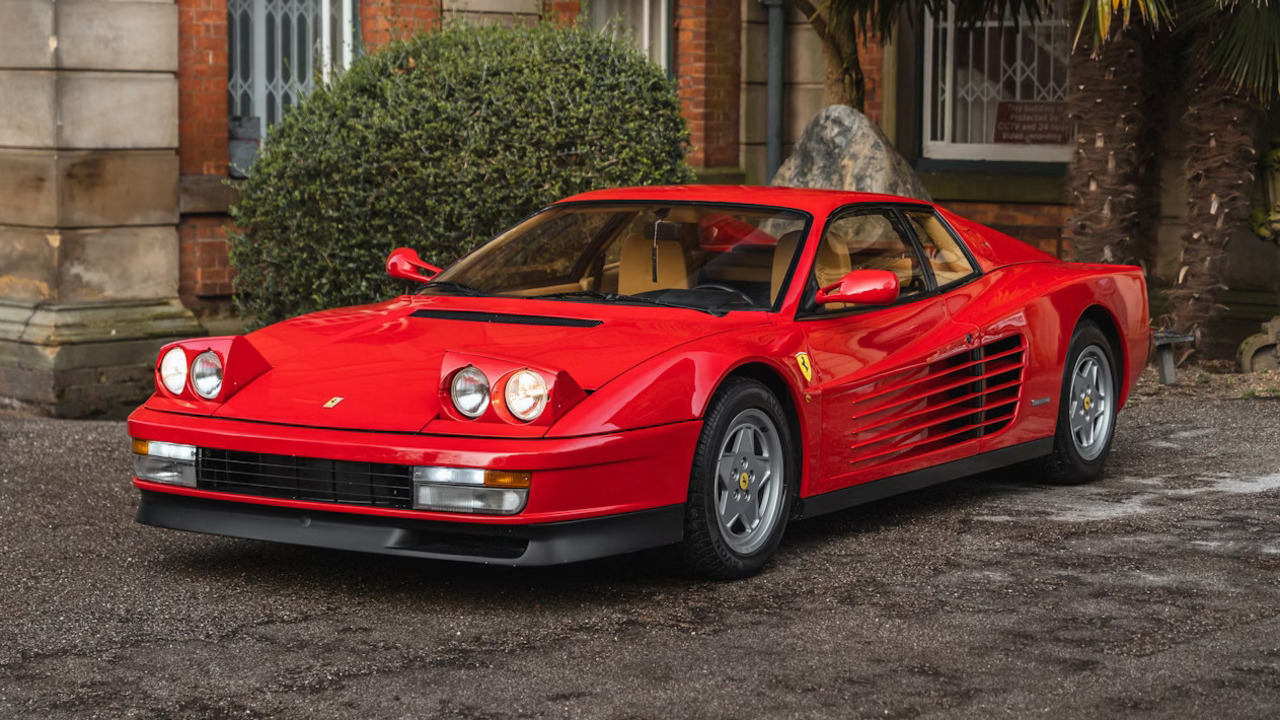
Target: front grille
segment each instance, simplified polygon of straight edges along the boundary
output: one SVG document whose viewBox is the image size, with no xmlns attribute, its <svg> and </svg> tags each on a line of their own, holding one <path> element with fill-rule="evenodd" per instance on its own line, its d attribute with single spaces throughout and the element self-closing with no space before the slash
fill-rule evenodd
<svg viewBox="0 0 1280 720">
<path fill-rule="evenodd" d="M 202 448 L 197 455 L 197 485 L 199 489 L 264 497 L 392 508 L 410 508 L 412 503 L 412 470 L 410 466 L 287 456 Z"/>
</svg>

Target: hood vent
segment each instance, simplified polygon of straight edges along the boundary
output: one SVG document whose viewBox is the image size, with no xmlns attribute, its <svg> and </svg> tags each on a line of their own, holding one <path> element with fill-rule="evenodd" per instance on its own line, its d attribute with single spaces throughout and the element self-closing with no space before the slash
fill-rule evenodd
<svg viewBox="0 0 1280 720">
<path fill-rule="evenodd" d="M 432 310 L 423 309 L 412 312 L 409 317 L 448 320 L 506 324 L 563 327 L 578 327 L 589 328 L 601 325 L 604 321 L 593 319 L 567 318 L 561 317 L 470 311 Z"/>
<path fill-rule="evenodd" d="M 860 389 L 853 403 L 854 429 L 851 438 L 853 463 L 881 463 L 922 454 L 980 438 L 1006 428 L 1013 419 L 1021 394 L 1025 362 L 1022 336 L 1016 335 L 991 342 L 968 351 L 884 377 Z"/>
</svg>

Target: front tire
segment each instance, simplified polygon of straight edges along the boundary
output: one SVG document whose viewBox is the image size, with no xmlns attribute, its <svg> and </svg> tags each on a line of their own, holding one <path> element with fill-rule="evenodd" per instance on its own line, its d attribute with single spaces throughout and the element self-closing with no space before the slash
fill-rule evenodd
<svg viewBox="0 0 1280 720">
<path fill-rule="evenodd" d="M 758 573 L 775 552 L 781 540 L 790 509 L 797 467 L 786 412 L 771 391 L 760 382 L 746 378 L 729 378 L 715 394 L 706 414 L 693 465 L 685 514 L 684 558 L 693 573 L 714 579 L 735 579 Z"/>
<path fill-rule="evenodd" d="M 1119 396 L 1118 370 L 1110 343 L 1096 324 L 1084 320 L 1077 326 L 1069 345 L 1060 400 L 1053 452 L 1045 461 L 1046 479 L 1053 484 L 1072 485 L 1090 482 L 1098 478 L 1104 470 L 1113 440 Z"/>
</svg>

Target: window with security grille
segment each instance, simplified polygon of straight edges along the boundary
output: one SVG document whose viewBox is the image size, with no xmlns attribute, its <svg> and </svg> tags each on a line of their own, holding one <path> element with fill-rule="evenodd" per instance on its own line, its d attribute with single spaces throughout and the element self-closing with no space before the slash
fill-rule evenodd
<svg viewBox="0 0 1280 720">
<path fill-rule="evenodd" d="M 308 93 L 319 79 L 327 80 L 337 71 L 349 65 L 353 49 L 353 17 L 359 0 L 228 0 L 228 88 L 229 114 L 232 120 L 257 118 L 258 133 L 265 133 Z"/>
<path fill-rule="evenodd" d="M 609 28 L 616 34 L 627 39 L 651 61 L 665 69 L 668 65 L 668 48 L 670 40 L 672 20 L 669 16 L 670 4 L 665 0 L 594 0 L 588 5 L 593 27 Z"/>
<path fill-rule="evenodd" d="M 991 20 L 970 25 L 954 22 L 954 7 L 949 4 L 947 14 L 936 19 L 926 16 L 924 52 L 923 155 L 938 159 L 1065 162 L 1070 159 L 1071 124 L 1067 112 L 1067 71 L 1072 39 L 1070 24 L 1065 15 L 1066 3 L 1053 3 L 1052 9 L 1034 23 L 1023 17 L 1019 22 Z"/>
</svg>

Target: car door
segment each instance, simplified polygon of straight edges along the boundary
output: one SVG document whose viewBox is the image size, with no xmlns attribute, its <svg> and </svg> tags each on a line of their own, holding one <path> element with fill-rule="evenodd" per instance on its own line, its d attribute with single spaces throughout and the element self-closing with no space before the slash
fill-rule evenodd
<svg viewBox="0 0 1280 720">
<path fill-rule="evenodd" d="M 901 207 L 903 216 L 921 244 L 928 262 L 940 284 L 948 314 L 955 320 L 974 327 L 976 341 L 971 351 L 974 359 L 982 362 L 975 367 L 982 411 L 979 427 L 984 452 L 1053 434 L 1056 414 L 1050 400 L 1060 381 L 1055 359 L 1045 356 L 1052 351 L 1042 343 L 1037 348 L 1033 334 L 1028 331 L 1036 314 L 1055 316 L 1057 311 L 1050 303 L 1042 302 L 1029 307 L 1025 305 L 1026 294 L 1010 286 L 1008 270 L 1000 269 L 988 274 L 978 273 L 976 264 L 956 232 L 929 206 Z M 1034 367 L 1054 366 L 1047 382 L 1033 383 Z"/>
<path fill-rule="evenodd" d="M 974 327 L 952 321 L 919 242 L 902 213 L 892 206 L 869 208 L 861 206 L 833 214 L 820 239 L 810 275 L 810 299 L 815 288 L 830 285 L 852 269 L 886 269 L 898 275 L 902 294 L 891 306 L 858 307 L 839 304 L 815 305 L 810 301 L 797 317 L 805 332 L 813 371 L 809 395 L 820 398 L 822 423 L 813 492 L 825 492 L 969 455 L 976 451 L 971 416 Z"/>
</svg>

